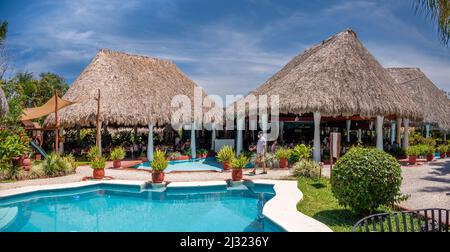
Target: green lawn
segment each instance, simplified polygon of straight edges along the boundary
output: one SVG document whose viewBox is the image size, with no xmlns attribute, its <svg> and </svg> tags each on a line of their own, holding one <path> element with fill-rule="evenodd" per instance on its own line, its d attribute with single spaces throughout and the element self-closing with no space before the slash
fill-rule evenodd
<svg viewBox="0 0 450 252">
<path fill-rule="evenodd" d="M 329 180 L 324 178 L 318 181 L 306 178 L 298 178 L 298 188 L 303 192 L 303 200 L 297 204 L 297 210 L 327 225 L 335 232 L 350 232 L 354 224 L 360 219 L 364 217 L 364 215 L 357 214 L 349 209 L 339 205 L 337 200 L 333 195 L 331 191 L 331 186 Z M 382 211 L 389 211 L 389 209 L 384 207 L 379 209 Z"/>
</svg>

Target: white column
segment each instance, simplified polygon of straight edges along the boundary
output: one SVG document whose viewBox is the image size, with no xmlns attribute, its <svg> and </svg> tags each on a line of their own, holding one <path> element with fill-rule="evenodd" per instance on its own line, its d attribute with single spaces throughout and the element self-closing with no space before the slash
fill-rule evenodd
<svg viewBox="0 0 450 252">
<path fill-rule="evenodd" d="M 194 121 L 191 125 L 191 154 L 192 158 L 196 158 L 196 142 L 195 144 L 196 138 L 195 124 Z"/>
<path fill-rule="evenodd" d="M 319 162 L 321 161 L 320 152 L 321 151 L 320 148 L 320 123 L 321 117 L 320 112 L 315 112 L 313 113 L 314 121 L 314 142 L 313 157 L 314 161 Z"/>
<path fill-rule="evenodd" d="M 148 135 L 147 152 L 147 157 L 150 163 L 151 162 L 153 161 L 153 154 L 154 150 L 153 141 L 153 124 L 148 124 L 148 128 L 149 132 Z"/>
<path fill-rule="evenodd" d="M 214 152 L 215 148 L 216 132 L 215 128 L 215 124 L 212 124 L 211 142 L 211 150 L 213 150 Z"/>
<path fill-rule="evenodd" d="M 426 124 L 425 127 L 425 137 L 428 138 L 430 137 L 430 124 Z"/>
<path fill-rule="evenodd" d="M 403 149 L 406 150 L 409 146 L 409 119 L 405 118 L 404 120 L 403 118 L 404 128 L 404 132 L 403 145 Z"/>
<path fill-rule="evenodd" d="M 358 130 L 358 141 L 361 142 L 362 140 L 362 130 L 360 127 Z"/>
<path fill-rule="evenodd" d="M 447 141 L 447 132 L 444 132 L 443 135 L 443 140 L 446 141 Z"/>
<path fill-rule="evenodd" d="M 346 120 L 347 137 L 347 142 L 350 143 L 350 134 L 351 120 Z"/>
<path fill-rule="evenodd" d="M 243 144 L 243 137 L 242 135 L 244 127 L 244 120 L 243 118 L 239 118 L 238 120 L 237 118 L 237 136 L 236 151 L 236 155 L 239 156 L 242 150 Z"/>
<path fill-rule="evenodd" d="M 376 148 L 380 150 L 383 150 L 383 125 L 384 117 L 382 116 L 377 116 L 376 119 L 376 138 L 377 136 L 376 144 Z"/>
<path fill-rule="evenodd" d="M 392 145 L 395 141 L 396 135 L 396 121 L 391 121 L 391 132 L 390 141 Z"/>
</svg>

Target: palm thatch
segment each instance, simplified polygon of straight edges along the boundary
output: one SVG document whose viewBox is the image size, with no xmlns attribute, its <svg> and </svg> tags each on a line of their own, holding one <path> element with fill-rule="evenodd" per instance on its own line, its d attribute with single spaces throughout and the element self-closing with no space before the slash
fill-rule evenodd
<svg viewBox="0 0 450 252">
<path fill-rule="evenodd" d="M 436 124 L 443 130 L 450 130 L 450 100 L 444 92 L 435 86 L 431 80 L 418 68 L 387 68 L 387 70 L 401 88 L 415 103 L 420 105 L 419 108 L 422 112 L 423 116 L 423 120 L 425 123 Z"/>
<path fill-rule="evenodd" d="M 76 125 L 85 127 L 96 125 L 97 105 L 97 90 L 101 89 L 101 121 L 109 126 L 124 127 L 145 127 L 150 123 L 156 125 L 167 124 L 171 122 L 171 115 L 178 108 L 171 108 L 171 99 L 177 95 L 187 95 L 191 100 L 192 109 L 194 101 L 194 88 L 198 86 L 179 70 L 175 64 L 169 61 L 143 56 L 134 55 L 108 50 L 101 50 L 87 67 L 75 81 L 63 97 L 63 99 L 80 102 L 59 111 L 60 125 L 66 128 L 75 127 Z M 54 115 L 49 115 L 45 122 L 46 125 L 54 125 Z M 206 96 L 202 90 L 202 97 Z"/>
<path fill-rule="evenodd" d="M 280 113 L 287 114 L 300 114 L 320 111 L 323 116 L 344 116 L 357 115 L 370 117 L 378 115 L 394 115 L 411 118 L 417 118 L 421 116 L 413 102 L 402 94 L 398 86 L 392 85 L 394 81 L 387 72 L 358 39 L 355 32 L 348 29 L 329 38 L 321 43 L 306 50 L 301 54 L 295 57 L 277 73 L 261 86 L 251 93 L 255 95 L 279 95 L 280 107 Z"/>
<path fill-rule="evenodd" d="M 2 116 L 6 114 L 9 108 L 8 107 L 8 103 L 4 93 L 2 89 L 0 87 L 0 116 Z"/>
</svg>

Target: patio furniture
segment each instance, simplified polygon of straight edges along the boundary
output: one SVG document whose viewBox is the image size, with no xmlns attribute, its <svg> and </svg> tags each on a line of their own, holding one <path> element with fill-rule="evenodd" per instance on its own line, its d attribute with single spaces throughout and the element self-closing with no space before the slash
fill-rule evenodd
<svg viewBox="0 0 450 252">
<path fill-rule="evenodd" d="M 352 229 L 352 232 L 449 232 L 449 225 L 450 211 L 449 209 L 435 208 L 430 208 L 428 209 L 424 209 L 416 210 L 375 214 L 365 217 L 357 222 Z"/>
</svg>

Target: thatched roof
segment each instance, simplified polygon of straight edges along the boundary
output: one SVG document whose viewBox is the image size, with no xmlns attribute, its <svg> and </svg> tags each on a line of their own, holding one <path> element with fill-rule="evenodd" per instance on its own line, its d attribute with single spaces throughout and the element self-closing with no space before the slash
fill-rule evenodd
<svg viewBox="0 0 450 252">
<path fill-rule="evenodd" d="M 2 116 L 7 113 L 8 109 L 8 103 L 3 90 L 0 87 L 0 116 Z"/>
<path fill-rule="evenodd" d="M 63 97 L 63 99 L 80 102 L 59 111 L 60 125 L 66 128 L 77 126 L 92 126 L 96 124 L 97 104 L 96 100 L 98 89 L 101 89 L 101 121 L 109 126 L 141 126 L 145 127 L 150 123 L 159 125 L 170 123 L 172 112 L 176 111 L 176 108 L 171 109 L 171 99 L 177 95 L 187 95 L 191 100 L 193 107 L 194 87 L 198 86 L 179 70 L 176 65 L 169 61 L 143 56 L 134 55 L 108 50 L 101 50 L 71 86 Z M 52 114 L 46 119 L 45 124 L 54 126 L 54 115 Z"/>
<path fill-rule="evenodd" d="M 355 32 L 349 29 L 332 36 L 319 44 L 312 47 L 295 57 L 279 71 L 261 86 L 251 93 L 255 95 L 279 95 L 280 105 L 280 113 L 289 114 L 300 114 L 318 111 L 325 116 L 342 116 L 359 115 L 363 116 L 392 115 L 414 118 L 420 117 L 414 103 L 402 94 L 398 86 L 391 84 L 395 82 L 387 72 L 358 39 Z"/>
<path fill-rule="evenodd" d="M 450 100 L 446 94 L 432 83 L 419 68 L 386 68 L 389 73 L 396 81 L 401 88 L 416 104 L 420 105 L 419 108 L 422 111 L 424 122 L 428 123 L 437 124 L 439 128 L 446 130 L 450 130 Z"/>
</svg>

